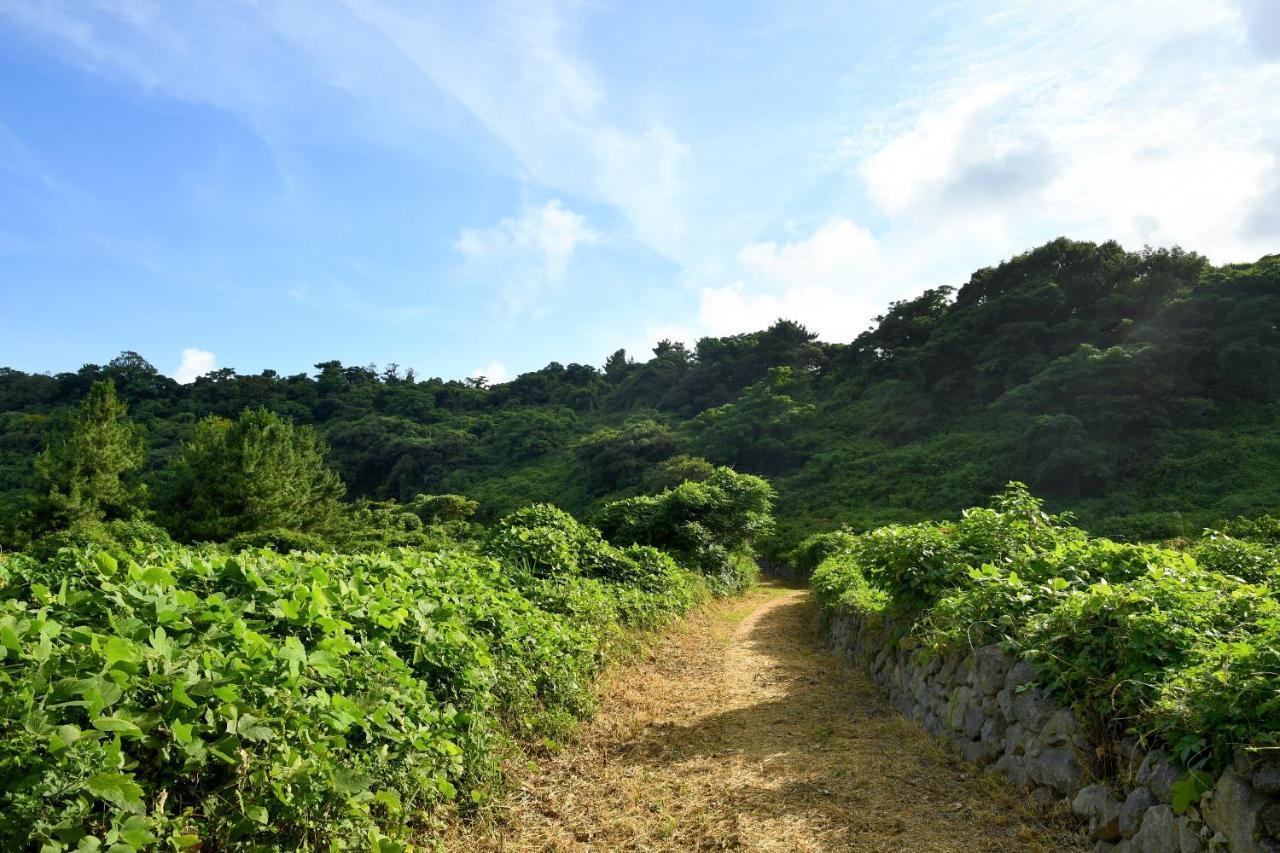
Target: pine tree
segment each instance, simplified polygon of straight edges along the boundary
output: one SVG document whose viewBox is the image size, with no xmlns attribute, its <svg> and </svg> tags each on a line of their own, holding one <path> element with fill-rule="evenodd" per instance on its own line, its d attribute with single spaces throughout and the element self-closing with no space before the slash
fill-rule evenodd
<svg viewBox="0 0 1280 853">
<path fill-rule="evenodd" d="M 34 515 L 37 527 L 46 530 L 70 528 L 81 523 L 129 517 L 136 514 L 145 505 L 146 489 L 136 476 L 145 459 L 143 441 L 138 428 L 128 417 L 126 405 L 117 398 L 114 384 L 110 379 L 94 382 L 80 406 L 56 421 L 47 438 L 45 449 L 35 459 L 35 470 L 41 486 L 34 500 Z"/>
<path fill-rule="evenodd" d="M 311 533 L 325 533 L 335 528 L 340 514 L 338 500 L 346 490 L 337 474 L 324 463 L 327 448 L 312 427 L 299 427 L 264 408 L 244 410 L 236 421 L 209 416 L 198 424 L 194 436 L 184 448 L 173 473 L 169 501 L 171 531 L 184 540 L 224 540 L 239 534 L 281 529 Z"/>
</svg>

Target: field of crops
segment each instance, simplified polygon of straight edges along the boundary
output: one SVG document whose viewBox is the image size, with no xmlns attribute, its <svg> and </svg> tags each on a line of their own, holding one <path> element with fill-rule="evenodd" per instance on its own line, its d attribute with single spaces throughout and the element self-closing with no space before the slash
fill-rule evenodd
<svg viewBox="0 0 1280 853">
<path fill-rule="evenodd" d="M 707 597 L 751 584 L 754 568 L 738 515 L 724 504 L 717 523 L 714 486 L 691 485 L 648 503 L 676 521 L 668 545 L 690 570 L 648 542 L 662 539 L 661 524 L 641 524 L 645 513 L 611 523 L 617 546 L 553 506 L 534 506 L 510 515 L 478 538 L 433 548 L 400 548 L 348 554 L 145 543 L 139 539 L 121 548 L 65 547 L 48 556 L 0 556 L 0 849 L 221 849 L 229 847 L 396 849 L 429 833 L 441 814 L 483 802 L 501 788 L 501 759 L 533 745 L 549 745 L 592 708 L 592 679 L 629 631 L 657 627 Z M 680 496 L 697 497 L 702 516 L 677 515 Z"/>
</svg>

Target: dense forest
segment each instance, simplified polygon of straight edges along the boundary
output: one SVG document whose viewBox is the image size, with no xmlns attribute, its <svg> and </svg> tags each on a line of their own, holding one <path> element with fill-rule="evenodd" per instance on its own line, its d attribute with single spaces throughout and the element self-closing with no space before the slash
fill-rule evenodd
<svg viewBox="0 0 1280 853">
<path fill-rule="evenodd" d="M 200 476 L 191 466 L 211 465 L 221 433 L 248 409 L 298 426 L 298 454 L 325 454 L 340 479 L 313 485 L 329 497 L 408 503 L 420 495 L 457 494 L 476 501 L 480 520 L 491 520 L 528 503 L 547 500 L 583 516 L 609 501 L 705 477 L 718 465 L 767 477 L 778 491 L 779 534 L 765 547 L 774 555 L 786 553 L 808 532 L 847 525 L 855 529 L 950 515 L 1015 479 L 1026 482 L 1057 511 L 1071 510 L 1094 533 L 1134 539 L 1191 535 L 1220 519 L 1261 514 L 1280 507 L 1280 255 L 1221 268 L 1180 249 L 1130 252 L 1117 245 L 1058 240 L 973 275 L 960 287 L 940 286 L 889 306 L 870 329 L 850 342 L 823 342 L 798 324 L 781 320 L 765 331 L 696 341 L 694 348 L 664 340 L 645 361 L 618 350 L 600 367 L 554 363 L 501 384 L 419 377 L 411 370 L 321 362 L 313 373 L 240 375 L 227 367 L 180 386 L 134 352 L 56 376 L 0 369 L 0 543 L 17 548 L 41 531 L 29 499 L 49 486 L 36 461 L 49 433 L 102 379 L 110 380 L 134 423 L 141 462 L 129 474 L 162 524 L 184 540 L 223 538 L 247 531 L 243 525 L 211 526 L 181 493 L 183 480 Z M 194 443 L 206 452 L 183 454 Z"/>
</svg>

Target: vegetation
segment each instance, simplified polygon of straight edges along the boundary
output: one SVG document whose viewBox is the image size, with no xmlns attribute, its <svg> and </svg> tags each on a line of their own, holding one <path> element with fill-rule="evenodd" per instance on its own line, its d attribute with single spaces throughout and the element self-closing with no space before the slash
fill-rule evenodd
<svg viewBox="0 0 1280 853">
<path fill-rule="evenodd" d="M 827 343 L 784 319 L 762 332 L 658 345 L 644 363 L 617 350 L 601 368 L 556 363 L 495 386 L 322 361 L 311 374 L 212 372 L 183 387 L 133 353 L 71 373 L 38 376 L 0 368 L 0 848 L 399 848 L 449 809 L 472 808 L 498 788 L 502 758 L 553 740 L 591 709 L 591 680 L 627 631 L 656 628 L 711 594 L 735 594 L 755 582 L 758 556 L 808 572 L 824 604 L 893 614 L 933 648 L 998 640 L 1036 661 L 1046 682 L 1110 739 L 1133 733 L 1163 744 L 1194 768 L 1217 769 L 1238 748 L 1279 748 L 1280 503 L 1280 255 L 1218 269 L 1192 253 L 1058 240 L 950 286 L 895 303 L 853 342 Z M 1015 482 L 990 503 L 954 516 L 1012 478 Z"/>
<path fill-rule="evenodd" d="M 1109 739 L 1136 734 L 1150 745 L 1161 744 L 1190 767 L 1216 770 L 1230 762 L 1236 750 L 1275 749 L 1280 743 L 1280 549 L 1275 542 L 1238 539 L 1216 530 L 1176 547 L 1123 543 L 1091 537 L 1062 518 L 1048 515 L 1022 484 L 1012 484 L 986 508 L 970 509 L 956 522 L 883 527 L 849 539 L 814 572 L 813 585 L 824 605 L 891 614 L 933 649 L 1002 641 L 1035 662 L 1044 684 L 1093 722 L 1097 734 Z M 1267 521 L 1256 525 L 1234 524 L 1236 531 L 1272 530 Z"/>
<path fill-rule="evenodd" d="M 768 477 L 779 493 L 777 536 L 763 547 L 776 560 L 813 532 L 951 517 L 959 507 L 977 504 L 1011 478 L 1026 482 L 1057 511 L 1072 511 L 1090 532 L 1133 541 L 1192 535 L 1225 519 L 1274 514 L 1280 506 L 1280 440 L 1273 429 L 1280 408 L 1280 256 L 1219 268 L 1181 249 L 1126 252 L 1120 246 L 1061 239 L 973 275 L 958 287 L 939 287 L 891 305 L 869 330 L 849 342 L 821 342 L 796 323 L 781 321 L 762 332 L 659 345 L 645 362 L 616 351 L 602 368 L 554 363 L 496 386 L 420 377 L 392 365 L 382 370 L 322 361 L 310 375 L 244 374 L 221 368 L 184 387 L 161 375 L 135 353 L 53 377 L 0 369 L 0 544 L 18 548 L 37 532 L 16 520 L 37 478 L 33 462 L 64 412 L 80 404 L 94 383 L 110 380 L 148 443 L 141 480 L 151 484 L 152 508 L 164 517 L 170 497 L 166 478 L 190 441 L 213 441 L 207 415 L 230 421 L 263 407 L 329 446 L 327 458 L 353 499 L 411 501 L 417 494 L 459 494 L 479 503 L 478 520 L 488 523 L 525 505 L 550 501 L 583 518 L 610 501 L 672 487 L 717 465 Z M 179 538 L 221 535 L 221 531 L 183 528 Z"/>
</svg>

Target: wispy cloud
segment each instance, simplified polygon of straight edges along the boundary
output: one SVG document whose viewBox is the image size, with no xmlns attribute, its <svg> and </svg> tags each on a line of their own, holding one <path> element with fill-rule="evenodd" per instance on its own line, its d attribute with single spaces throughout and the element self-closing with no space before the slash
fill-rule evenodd
<svg viewBox="0 0 1280 853">
<path fill-rule="evenodd" d="M 600 239 L 585 217 L 565 207 L 560 200 L 554 198 L 541 207 L 527 206 L 518 217 L 504 219 L 495 226 L 487 229 L 464 229 L 454 244 L 477 276 L 496 278 L 502 282 L 503 304 L 510 313 L 519 313 L 529 308 L 549 289 L 562 283 L 568 265 L 579 246 L 594 243 Z"/>
<path fill-rule="evenodd" d="M 455 7 L 383 0 L 343 0 L 326 4 L 289 0 L 260 4 L 230 3 L 167 4 L 143 0 L 99 0 L 90 6 L 71 0 L 5 0 L 0 13 L 55 42 L 82 64 L 181 100 L 212 105 L 238 115 L 285 154 L 292 136 L 332 135 L 357 126 L 377 142 L 414 148 L 415 135 L 425 131 L 446 135 L 455 132 L 459 110 L 508 151 L 516 176 L 581 198 L 617 206 L 639 240 L 673 257 L 684 249 L 684 224 L 680 200 L 688 147 L 663 123 L 612 121 L 606 114 L 606 92 L 595 71 L 568 46 L 573 34 L 559 3 L 548 0 L 513 0 Z M 348 120 L 332 122 L 335 109 L 347 113 Z"/>
</svg>

